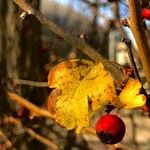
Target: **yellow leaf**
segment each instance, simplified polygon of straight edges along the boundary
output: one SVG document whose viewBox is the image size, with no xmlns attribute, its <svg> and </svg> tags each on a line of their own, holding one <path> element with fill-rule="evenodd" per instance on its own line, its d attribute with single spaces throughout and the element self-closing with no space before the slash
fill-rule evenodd
<svg viewBox="0 0 150 150">
<path fill-rule="evenodd" d="M 74 129 L 75 129 L 78 134 L 83 127 L 87 127 L 89 124 L 89 112 L 91 111 L 95 111 L 101 108 L 107 104 L 108 102 L 113 100 L 115 95 L 115 90 L 113 80 L 110 74 L 106 71 L 104 69 L 103 65 L 99 63 L 100 64 L 94 64 L 93 62 L 84 60 L 74 59 L 75 60 L 66 61 L 59 64 L 52 69 L 49 74 L 48 79 L 48 84 L 50 88 L 55 88 L 55 89 L 50 95 L 48 99 L 48 110 L 52 113 L 54 114 L 56 122 L 60 125 L 64 127 L 69 130 Z"/>
<path fill-rule="evenodd" d="M 139 80 L 134 79 L 130 78 L 127 83 L 123 90 L 122 91 L 119 96 L 118 104 L 120 104 L 117 106 L 127 108 L 135 108 L 142 107 L 145 103 L 146 101 L 146 97 L 144 95 L 139 93 L 140 90 L 142 85 L 141 84 L 139 81 Z"/>
</svg>

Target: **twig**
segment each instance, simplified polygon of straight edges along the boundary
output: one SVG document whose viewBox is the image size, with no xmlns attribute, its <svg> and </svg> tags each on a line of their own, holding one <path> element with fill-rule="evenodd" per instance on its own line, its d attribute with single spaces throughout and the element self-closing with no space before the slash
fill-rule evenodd
<svg viewBox="0 0 150 150">
<path fill-rule="evenodd" d="M 13 79 L 14 82 L 18 84 L 28 85 L 36 87 L 48 87 L 48 83 L 46 82 L 38 82 L 26 80 L 20 79 Z"/>
<path fill-rule="evenodd" d="M 96 62 L 102 62 L 106 69 L 110 71 L 114 77 L 116 79 L 121 83 L 124 76 L 121 70 L 117 68 L 118 67 L 112 65 L 112 63 L 108 60 L 104 58 L 92 48 L 83 40 L 82 40 L 74 35 L 70 33 L 66 32 L 61 28 L 59 27 L 50 20 L 49 20 L 43 15 L 41 13 L 34 9 L 28 4 L 23 0 L 13 0 L 21 9 L 29 14 L 31 14 L 35 16 L 45 27 L 64 39 L 69 43 L 71 44 L 80 50 L 87 55 L 93 60 Z"/>
<path fill-rule="evenodd" d="M 141 83 L 141 79 L 136 65 L 132 51 L 131 45 L 132 46 L 131 40 L 128 40 L 124 38 L 123 37 L 122 42 L 124 42 L 125 43 L 128 49 L 128 54 L 130 61 L 131 67 L 133 68 L 136 79 L 137 78 Z M 141 90 L 141 94 L 142 92 L 145 96 L 149 96 L 148 95 L 146 91 L 142 85 Z"/>
<path fill-rule="evenodd" d="M 136 41 L 139 52 L 141 59 L 142 65 L 143 63 L 143 68 L 146 78 L 148 82 L 150 88 L 150 61 L 149 56 L 150 58 L 150 53 L 148 44 L 144 30 L 143 24 L 142 21 L 141 11 L 140 0 L 128 0 L 129 8 L 130 17 L 130 21 L 129 25 L 132 32 L 134 36 L 135 40 Z"/>
<path fill-rule="evenodd" d="M 46 117 L 52 119 L 54 119 L 54 116 L 48 111 L 40 108 L 30 102 L 26 99 L 22 97 L 21 97 L 18 95 L 12 92 L 7 92 L 8 97 L 12 100 L 16 101 L 16 102 L 30 110 L 32 112 L 33 112 L 34 115 Z"/>
<path fill-rule="evenodd" d="M 57 150 L 58 148 L 58 146 L 51 141 L 44 137 L 43 137 L 40 135 L 34 132 L 32 129 L 29 128 L 25 131 L 34 138 L 37 139 L 37 140 L 51 148 L 53 150 Z"/>
<path fill-rule="evenodd" d="M 28 128 L 24 128 L 22 127 L 22 123 L 17 119 L 13 117 L 9 116 L 5 116 L 4 118 L 0 120 L 0 125 L 5 125 L 10 124 L 10 123 L 15 125 L 19 128 L 22 128 L 24 133 L 25 132 L 26 132 L 31 135 L 31 136 L 39 141 L 44 144 L 48 146 L 52 149 L 54 150 L 58 149 L 57 145 L 52 142 L 44 137 L 43 137 L 40 135 L 34 132 L 32 129 Z M 4 147 L 6 144 L 7 148 L 9 143 L 10 146 L 10 144 L 8 140 L 6 141 L 6 137 L 2 133 L 0 130 L 0 137 L 1 139 L 3 135 L 3 139 L 4 138 L 6 142 L 4 143 L 6 143 L 4 146 L 4 144 L 2 145 L 4 149 Z M 1 147 L 1 143 L 0 145 L 0 149 L 2 149 Z"/>
<path fill-rule="evenodd" d="M 136 78 L 141 82 L 141 80 L 138 70 L 136 66 L 136 64 L 134 60 L 134 57 L 132 51 L 131 44 L 132 46 L 131 40 L 129 40 L 125 38 L 123 38 L 122 41 L 123 42 L 125 43 L 128 49 L 128 54 L 131 66 L 133 68 L 134 72 Z"/>
</svg>

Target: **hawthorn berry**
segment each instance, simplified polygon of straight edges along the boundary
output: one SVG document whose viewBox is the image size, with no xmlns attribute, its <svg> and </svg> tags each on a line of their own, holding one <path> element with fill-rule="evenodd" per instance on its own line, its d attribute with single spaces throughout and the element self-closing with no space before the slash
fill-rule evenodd
<svg viewBox="0 0 150 150">
<path fill-rule="evenodd" d="M 147 19 L 150 20 L 150 9 L 148 8 L 143 8 L 142 11 L 142 15 L 143 19 Z"/>
<path fill-rule="evenodd" d="M 119 142 L 123 139 L 125 132 L 125 125 L 123 121 L 118 116 L 110 114 L 106 114 L 108 115 L 103 115 L 102 118 L 101 116 L 97 122 L 95 127 L 97 135 L 101 141 L 102 143 L 107 144 L 115 144 Z"/>
</svg>

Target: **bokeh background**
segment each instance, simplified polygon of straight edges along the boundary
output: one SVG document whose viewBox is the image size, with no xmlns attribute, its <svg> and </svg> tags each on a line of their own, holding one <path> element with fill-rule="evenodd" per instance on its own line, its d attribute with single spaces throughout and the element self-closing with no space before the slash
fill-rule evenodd
<svg viewBox="0 0 150 150">
<path fill-rule="evenodd" d="M 34 149 L 39 150 L 52 150 L 56 148 L 63 150 L 136 150 L 150 150 L 150 120 L 148 116 L 141 111 L 134 110 L 121 110 L 119 115 L 125 122 L 127 131 L 123 141 L 113 146 L 108 146 L 101 143 L 92 130 L 88 132 L 84 132 L 77 136 L 74 131 L 67 131 L 61 128 L 54 122 L 52 120 L 41 117 L 33 117 L 27 109 L 9 100 L 5 94 L 5 89 L 8 89 L 19 94 L 20 95 L 41 108 L 47 109 L 47 98 L 51 90 L 47 87 L 36 87 L 32 85 L 26 85 L 21 82 L 15 82 L 16 79 L 20 79 L 38 82 L 47 82 L 47 77 L 48 73 L 53 66 L 64 60 L 76 58 L 82 58 L 89 59 L 87 56 L 55 34 L 48 30 L 38 22 L 34 16 L 26 16 L 23 20 L 19 17 L 22 11 L 12 0 L 0 0 L 0 149 L 23 150 L 30 150 Z M 133 51 L 138 69 L 142 79 L 145 88 L 149 92 L 138 53 L 134 39 L 129 29 L 125 26 L 120 32 L 119 21 L 129 16 L 127 0 L 121 0 L 111 3 L 106 0 L 27 0 L 31 5 L 42 13 L 48 18 L 66 30 L 83 39 L 100 54 L 104 57 L 118 63 L 123 66 L 130 66 L 130 63 L 126 45 L 121 40 L 122 37 L 126 37 L 132 40 Z M 33 131 L 49 141 L 49 144 L 44 144 L 35 138 L 34 134 L 30 133 Z M 147 28 L 146 33 L 148 41 L 150 42 L 149 33 L 149 21 L 145 21 Z M 92 122 L 93 127 L 97 117 L 101 115 L 104 112 L 100 112 L 97 116 L 95 116 Z"/>
</svg>

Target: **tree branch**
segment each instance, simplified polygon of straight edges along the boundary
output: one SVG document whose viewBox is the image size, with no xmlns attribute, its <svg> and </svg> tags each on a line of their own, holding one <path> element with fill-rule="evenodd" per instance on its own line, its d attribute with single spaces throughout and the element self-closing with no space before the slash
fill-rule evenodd
<svg viewBox="0 0 150 150">
<path fill-rule="evenodd" d="M 140 0 L 128 0 L 129 6 L 130 17 L 130 21 L 129 25 L 132 32 L 134 36 L 135 40 L 137 44 L 138 49 L 141 59 L 142 65 L 143 63 L 143 68 L 146 78 L 148 82 L 150 88 L 150 61 L 149 56 L 150 58 L 150 52 L 148 44 L 144 30 L 143 24 L 142 21 L 141 8 L 140 4 Z"/>
<path fill-rule="evenodd" d="M 132 45 L 131 40 L 129 40 L 125 38 L 123 38 L 122 41 L 123 42 L 126 44 L 129 58 L 131 67 L 133 68 L 134 72 L 134 74 L 137 80 L 138 79 L 141 83 L 141 79 L 137 68 L 136 63 L 134 59 L 134 57 L 132 51 Z"/>
<path fill-rule="evenodd" d="M 14 82 L 18 84 L 29 85 L 29 86 L 42 87 L 48 87 L 48 83 L 46 82 L 38 82 L 26 80 L 20 79 L 13 79 Z"/>
<path fill-rule="evenodd" d="M 42 143 L 46 145 L 52 149 L 53 150 L 57 150 L 58 148 L 56 144 L 55 144 L 51 141 L 44 137 L 43 137 L 40 135 L 34 132 L 32 129 L 28 128 L 26 131 L 28 134 Z"/>
<path fill-rule="evenodd" d="M 32 137 L 36 139 L 40 142 L 46 145 L 52 149 L 52 150 L 56 150 L 58 149 L 57 145 L 53 143 L 53 142 L 46 138 L 41 136 L 42 135 L 40 135 L 36 133 L 32 129 L 28 128 L 23 128 L 22 123 L 17 119 L 13 117 L 9 116 L 6 116 L 2 119 L 0 119 L 0 125 L 14 124 L 14 125 L 18 127 L 18 129 L 23 130 L 25 131 L 23 132 L 26 132 Z M 3 138 L 1 137 L 5 138 L 5 144 L 2 145 L 2 147 L 6 146 L 8 147 L 9 145 L 9 147 L 13 145 L 6 139 L 5 134 L 0 131 L 0 137 Z M 0 144 L 0 149 L 1 147 L 1 142 Z"/>
<path fill-rule="evenodd" d="M 66 32 L 60 27 L 59 27 L 50 20 L 49 20 L 43 15 L 41 13 L 34 9 L 28 4 L 23 0 L 13 0 L 21 9 L 29 14 L 31 14 L 35 16 L 42 24 L 57 35 L 61 37 L 66 40 L 66 41 L 74 46 L 80 50 L 85 54 L 89 56 L 93 61 L 98 62 L 102 62 L 105 67 L 105 68 L 111 72 L 115 79 L 117 79 L 120 84 L 124 78 L 124 76 L 121 70 L 115 66 L 114 67 L 113 63 L 108 60 L 104 58 L 92 48 L 83 40 L 70 33 Z"/>
<path fill-rule="evenodd" d="M 54 119 L 54 116 L 48 111 L 40 108 L 30 102 L 26 99 L 22 97 L 21 97 L 18 95 L 12 92 L 7 92 L 8 97 L 12 100 L 16 101 L 18 103 L 22 106 L 26 107 L 28 109 L 32 112 L 33 112 L 34 115 L 46 117 L 52 119 Z"/>
</svg>

